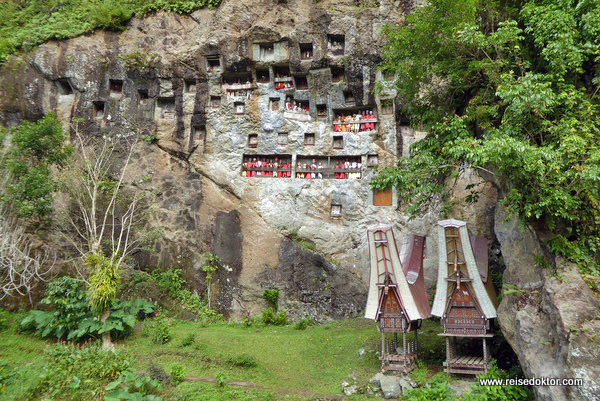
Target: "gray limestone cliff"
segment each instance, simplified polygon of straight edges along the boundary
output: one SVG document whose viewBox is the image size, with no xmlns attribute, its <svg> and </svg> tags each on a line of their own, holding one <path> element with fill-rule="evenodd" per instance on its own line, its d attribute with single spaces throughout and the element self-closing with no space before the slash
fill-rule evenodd
<svg viewBox="0 0 600 401">
<path fill-rule="evenodd" d="M 411 8 L 411 2 L 382 0 L 377 8 L 358 8 L 353 0 L 290 1 L 226 0 L 216 10 L 199 10 L 187 16 L 162 13 L 131 21 L 129 29 L 120 33 L 102 31 L 65 41 L 50 42 L 5 64 L 0 71 L 0 124 L 8 126 L 55 111 L 69 132 L 76 128 L 87 135 L 139 136 L 150 140 L 137 142 L 128 180 L 147 193 L 153 208 L 146 225 L 162 229 L 157 253 L 137 252 L 134 259 L 140 267 L 169 266 L 183 269 L 191 286 L 201 291 L 201 253 L 214 252 L 227 268 L 218 272 L 214 302 L 233 318 L 257 313 L 267 305 L 262 298 L 263 289 L 275 286 L 281 289 L 281 304 L 292 318 L 310 316 L 322 321 L 357 315 L 365 305 L 368 273 L 367 227 L 380 223 L 392 224 L 398 239 L 409 233 L 426 236 L 425 269 L 427 285 L 436 277 L 437 239 L 432 234 L 440 211 L 432 209 L 421 218 L 410 220 L 394 197 L 387 206 L 377 206 L 368 182 L 375 172 L 370 165 L 393 166 L 423 134 L 407 127 L 389 80 L 376 68 L 384 40 L 380 29 L 386 24 L 400 23 Z M 515 219 L 506 221 L 494 185 L 472 174 L 462 177 L 454 189 L 458 200 L 469 183 L 476 183 L 481 195 L 476 204 L 455 203 L 452 217 L 466 220 L 472 233 L 490 238 L 490 255 L 506 262 L 505 281 L 522 291 L 505 297 L 499 309 L 499 324 L 528 376 L 583 377 L 586 384 L 580 389 L 538 387 L 535 392 L 540 400 L 591 400 L 599 394 L 598 348 L 594 335 L 599 332 L 598 301 L 573 268 L 559 262 L 560 279 L 538 266 L 534 260 L 542 248 L 536 232 L 523 230 Z M 298 179 L 298 162 L 311 164 L 313 158 L 332 166 L 347 159 L 361 164 L 359 179 Z M 247 158 L 275 158 L 291 161 L 291 178 L 245 176 L 243 164 Z M 373 130 L 339 133 L 332 124 L 338 115 L 372 110 L 377 119 Z M 289 238 L 303 238 L 314 244 L 314 250 L 308 250 Z M 290 101 L 309 108 L 308 112 L 286 110 Z M 385 90 L 376 96 L 373 90 L 378 80 Z M 292 82 L 294 86 L 277 90 L 280 82 Z"/>
</svg>

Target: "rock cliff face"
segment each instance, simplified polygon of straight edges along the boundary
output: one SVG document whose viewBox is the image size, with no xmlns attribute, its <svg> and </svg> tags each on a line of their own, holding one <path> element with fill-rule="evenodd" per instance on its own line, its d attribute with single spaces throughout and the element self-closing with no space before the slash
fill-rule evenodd
<svg viewBox="0 0 600 401">
<path fill-rule="evenodd" d="M 380 29 L 387 23 L 399 23 L 412 6 L 408 1 L 381 0 L 378 8 L 359 8 L 351 0 L 290 1 L 226 0 L 217 10 L 200 10 L 188 16 L 161 13 L 133 21 L 123 33 L 99 32 L 62 42 L 50 42 L 2 67 L 0 75 L 0 123 L 12 126 L 24 118 L 35 119 L 48 112 L 56 112 L 72 134 L 76 128 L 87 135 L 134 136 L 148 139 L 137 143 L 128 181 L 147 193 L 153 208 L 147 224 L 162 230 L 157 254 L 136 253 L 138 265 L 181 267 L 191 285 L 201 291 L 200 254 L 209 251 L 217 255 L 225 266 L 216 277 L 215 303 L 233 317 L 258 313 L 266 304 L 262 297 L 263 289 L 275 286 L 281 289 L 281 304 L 292 317 L 310 316 L 320 320 L 353 316 L 362 310 L 366 297 L 368 266 L 366 228 L 377 223 L 392 224 L 398 239 L 411 232 L 426 236 L 425 269 L 427 286 L 437 274 L 437 235 L 430 235 L 440 214 L 434 209 L 423 217 L 409 221 L 393 196 L 390 206 L 376 206 L 368 182 L 373 173 L 370 163 L 388 167 L 407 154 L 408 146 L 423 135 L 407 127 L 386 78 L 376 69 L 383 40 Z M 598 331 L 598 302 L 572 269 L 565 267 L 560 280 L 535 264 L 540 242 L 534 233 L 522 232 L 515 221 L 505 222 L 495 186 L 469 174 L 454 187 L 457 200 L 471 182 L 483 193 L 475 204 L 456 203 L 452 217 L 467 220 L 471 233 L 489 238 L 493 260 L 506 260 L 505 281 L 523 291 L 504 298 L 499 311 L 500 325 L 529 376 L 570 376 L 586 378 L 582 389 L 536 387 L 540 400 L 592 399 L 598 392 L 598 349 L 590 336 Z M 350 180 L 329 178 L 302 180 L 303 163 L 312 164 L 312 159 L 332 166 L 345 160 L 362 164 Z M 251 176 L 243 161 L 276 158 L 292 162 L 291 178 Z M 371 110 L 376 117 L 375 128 L 356 133 L 334 131 L 336 116 Z M 301 238 L 313 242 L 315 250 L 308 250 L 289 238 Z M 310 108 L 308 113 L 286 110 L 289 102 Z M 377 96 L 372 89 L 380 81 L 385 89 Z M 293 82 L 293 87 L 277 89 L 284 82 Z"/>
</svg>

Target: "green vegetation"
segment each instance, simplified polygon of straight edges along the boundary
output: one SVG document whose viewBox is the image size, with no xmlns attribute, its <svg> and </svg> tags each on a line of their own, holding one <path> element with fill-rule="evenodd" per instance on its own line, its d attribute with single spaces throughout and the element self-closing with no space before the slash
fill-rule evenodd
<svg viewBox="0 0 600 401">
<path fill-rule="evenodd" d="M 183 288 L 184 280 L 181 276 L 181 269 L 170 269 L 163 271 L 157 269 L 152 272 L 152 279 L 158 286 L 162 290 L 169 296 L 176 300 L 180 303 L 181 307 L 199 317 L 203 322 L 213 322 L 222 319 L 222 315 L 207 306 L 205 301 L 199 295 L 194 293 L 189 290 Z"/>
<path fill-rule="evenodd" d="M 272 288 L 270 289 L 265 289 L 263 293 L 263 297 L 276 311 L 278 308 L 278 299 L 280 290 L 277 288 Z"/>
<path fill-rule="evenodd" d="M 287 316 L 285 311 L 280 311 L 276 313 L 274 309 L 270 307 L 263 309 L 262 318 L 262 322 L 266 325 L 272 325 L 281 326 L 287 324 Z"/>
<path fill-rule="evenodd" d="M 8 365 L 0 370 L 0 379 L 7 371 L 12 378 L 6 381 L 5 400 L 40 400 L 45 396 L 55 400 L 102 399 L 107 394 L 117 400 L 139 399 L 146 400 L 181 400 L 307 400 L 340 394 L 340 383 L 354 374 L 363 392 L 366 388 L 366 382 L 381 368 L 377 353 L 380 337 L 372 321 L 360 319 L 311 326 L 298 331 L 291 326 L 274 326 L 257 323 L 251 327 L 221 323 L 206 325 L 197 322 L 174 320 L 170 322 L 172 340 L 160 346 L 155 346 L 150 335 L 156 321 L 146 320 L 142 322 L 143 329 L 116 343 L 116 353 L 103 351 L 98 345 L 76 346 L 69 344 L 47 345 L 41 340 L 24 333 L 14 333 L 15 322 L 21 318 L 17 315 L 7 314 L 9 329 L 0 333 L 0 357 Z M 420 362 L 412 377 L 420 386 L 410 393 L 410 400 L 445 399 L 432 396 L 450 392 L 445 376 L 431 373 L 439 370 L 440 360 L 431 364 Z M 464 400 L 525 400 L 520 389 L 473 386 L 472 395 L 465 396 Z M 423 346 L 443 348 L 443 339 L 437 335 L 440 329 L 436 322 L 425 321 L 419 337 Z M 506 373 L 494 368 L 485 377 L 505 377 Z M 349 398 L 353 400 L 373 399 L 362 393 Z M 46 373 L 41 377 L 35 372 L 47 365 Z M 191 337 L 196 338 L 192 344 L 184 346 L 184 340 Z M 45 359 L 37 357 L 44 348 L 48 350 Z M 367 352 L 359 357 L 357 351 L 362 348 Z M 93 397 L 89 395 L 93 388 L 96 392 Z"/>
<path fill-rule="evenodd" d="M 426 138 L 411 147 L 411 157 L 402 159 L 397 168 L 384 168 L 372 184 L 379 189 L 395 185 L 412 215 L 420 214 L 430 205 L 448 196 L 447 178 L 455 178 L 466 168 L 473 168 L 486 177 L 495 176 L 503 187 L 504 203 L 510 211 L 525 220 L 546 227 L 551 234 L 547 242 L 553 252 L 577 263 L 584 273 L 600 274 L 600 123 L 599 112 L 600 3 L 586 0 L 575 1 L 553 0 L 515 2 L 470 0 L 465 2 L 446 0 L 432 0 L 428 6 L 419 8 L 400 26 L 386 28 L 389 43 L 384 51 L 383 69 L 403 78 L 397 82 L 397 88 L 413 124 L 429 132 Z"/>
<path fill-rule="evenodd" d="M 141 16 L 161 10 L 183 14 L 188 13 L 200 8 L 219 6 L 220 0 L 99 0 L 95 1 L 75 0 L 66 2 L 54 0 L 46 1 L 37 0 L 31 1 L 8 0 L 0 3 L 0 13 L 3 17 L 0 23 L 0 64 L 4 63 L 8 57 L 22 50 L 26 51 L 48 40 L 70 38 L 99 29 L 116 30 L 124 30 L 128 21 L 135 15 Z"/>
<path fill-rule="evenodd" d="M 56 115 L 51 113 L 34 123 L 24 121 L 18 126 L 8 132 L 8 144 L 5 144 L 3 137 L 0 146 L 3 156 L 0 165 L 0 173 L 5 176 L 4 181 L 0 187 L 0 201 L 19 217 L 40 219 L 47 218 L 52 211 L 53 193 L 57 188 L 57 184 L 51 173 L 52 169 L 56 167 L 60 168 L 64 166 L 72 151 L 72 147 L 66 144 L 66 137 Z"/>
<path fill-rule="evenodd" d="M 48 283 L 44 299 L 41 302 L 52 307 L 52 311 L 33 310 L 28 312 L 20 323 L 20 330 L 30 331 L 43 338 L 51 338 L 71 340 L 80 340 L 92 338 L 98 338 L 106 331 L 111 332 L 115 338 L 122 338 L 130 333 L 138 315 L 144 316 L 153 312 L 153 307 L 151 303 L 138 299 L 134 301 L 123 301 L 113 300 L 110 305 L 111 313 L 104 324 L 91 309 L 82 281 L 64 276 Z"/>
</svg>

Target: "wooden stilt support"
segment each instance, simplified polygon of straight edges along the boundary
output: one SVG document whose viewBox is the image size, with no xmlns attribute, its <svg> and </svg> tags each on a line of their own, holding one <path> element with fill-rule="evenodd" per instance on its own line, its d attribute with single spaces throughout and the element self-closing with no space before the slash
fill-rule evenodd
<svg viewBox="0 0 600 401">
<path fill-rule="evenodd" d="M 487 372 L 488 368 L 488 358 L 487 339 L 485 338 L 483 338 L 483 358 L 484 368 L 484 372 Z"/>
</svg>

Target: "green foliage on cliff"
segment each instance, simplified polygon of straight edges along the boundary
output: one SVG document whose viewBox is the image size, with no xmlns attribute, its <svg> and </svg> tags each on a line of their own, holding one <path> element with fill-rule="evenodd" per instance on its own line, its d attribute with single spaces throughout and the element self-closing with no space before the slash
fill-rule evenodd
<svg viewBox="0 0 600 401">
<path fill-rule="evenodd" d="M 20 217 L 33 218 L 44 218 L 52 212 L 52 195 L 57 186 L 51 175 L 52 168 L 63 167 L 66 163 L 72 151 L 72 147 L 66 144 L 66 136 L 55 114 L 49 114 L 34 123 L 24 121 L 10 131 L 7 143 L 3 143 L 1 147 L 2 153 L 0 157 L 0 174 L 5 177 L 0 185 L 0 201 Z"/>
<path fill-rule="evenodd" d="M 144 16 L 151 12 L 164 11 L 180 13 L 190 13 L 196 9 L 208 7 L 217 7 L 221 0 L 91 0 L 71 0 L 67 1 L 53 0 L 9 0 L 0 2 L 0 14 L 3 18 L 0 22 L 0 64 L 4 62 L 9 56 L 21 50 L 28 50 L 48 40 L 70 38 L 99 29 L 116 30 L 121 30 L 125 29 L 127 21 L 135 15 Z"/>
<path fill-rule="evenodd" d="M 469 167 L 497 180 L 504 188 L 504 203 L 510 211 L 551 232 L 548 244 L 553 252 L 578 263 L 584 271 L 599 274 L 600 240 L 600 2 L 586 0 L 468 1 L 432 0 L 429 6 L 417 9 L 401 26 L 387 28 L 389 43 L 385 49 L 383 68 L 399 76 L 397 87 L 411 121 L 430 132 L 425 139 L 411 147 L 411 158 L 401 160 L 397 168 L 383 169 L 372 185 L 378 188 L 396 186 L 413 215 L 448 195 L 444 182 Z"/>
</svg>

